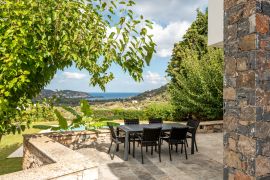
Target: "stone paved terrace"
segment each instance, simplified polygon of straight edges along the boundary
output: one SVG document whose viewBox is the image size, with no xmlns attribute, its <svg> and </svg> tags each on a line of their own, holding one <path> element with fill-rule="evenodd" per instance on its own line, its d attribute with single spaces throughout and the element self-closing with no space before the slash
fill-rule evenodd
<svg viewBox="0 0 270 180">
<path fill-rule="evenodd" d="M 120 144 L 120 150 L 112 161 L 107 153 L 109 145 L 109 138 L 107 138 L 101 142 L 97 142 L 96 148 L 85 148 L 77 150 L 77 151 L 95 162 L 99 164 L 99 179 L 103 180 L 126 179 L 130 180 L 141 179 L 149 180 L 153 179 L 164 180 L 205 180 L 219 180 L 223 179 L 223 140 L 222 133 L 214 133 L 210 134 L 197 134 L 197 140 L 199 151 L 193 155 L 190 155 L 190 145 L 188 151 L 189 155 L 186 161 L 184 154 L 173 152 L 172 157 L 173 161 L 169 161 L 168 146 L 166 142 L 163 142 L 161 156 L 161 163 L 159 162 L 157 153 L 153 153 L 152 157 L 149 150 L 146 154 L 144 150 L 144 164 L 141 164 L 140 147 L 136 147 L 136 157 L 134 158 L 130 155 L 128 161 L 123 161 L 123 146 Z"/>
</svg>

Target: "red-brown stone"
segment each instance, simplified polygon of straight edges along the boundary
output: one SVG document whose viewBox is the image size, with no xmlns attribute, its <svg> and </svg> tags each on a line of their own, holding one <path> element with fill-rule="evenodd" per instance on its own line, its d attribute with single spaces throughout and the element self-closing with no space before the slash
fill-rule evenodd
<svg viewBox="0 0 270 180">
<path fill-rule="evenodd" d="M 235 177 L 234 175 L 234 180 L 253 180 L 254 178 L 241 172 L 236 172 Z"/>
<path fill-rule="evenodd" d="M 269 30 L 269 17 L 261 14 L 256 14 L 256 28 L 257 32 L 262 33 L 260 34 L 264 34 L 268 32 Z"/>
<path fill-rule="evenodd" d="M 244 51 L 251 50 L 256 50 L 257 48 L 257 36 L 254 32 L 254 34 L 247 35 L 243 37 L 239 40 L 239 48 Z"/>
</svg>

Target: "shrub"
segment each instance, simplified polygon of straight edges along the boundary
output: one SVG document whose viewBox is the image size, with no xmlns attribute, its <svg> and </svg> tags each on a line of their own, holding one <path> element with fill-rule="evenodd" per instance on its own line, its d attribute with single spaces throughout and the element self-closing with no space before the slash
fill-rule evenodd
<svg viewBox="0 0 270 180">
<path fill-rule="evenodd" d="M 97 109 L 99 110 L 94 110 L 93 115 L 94 118 L 96 119 L 105 118 L 103 119 L 114 120 L 120 119 L 122 120 L 126 118 L 128 119 L 137 118 L 141 120 L 144 120 L 145 118 L 144 111 L 142 110 L 134 110 L 116 109 Z"/>
<path fill-rule="evenodd" d="M 162 102 L 164 103 L 155 103 L 148 105 L 145 109 L 145 115 L 147 119 L 150 118 L 162 118 L 163 120 L 167 120 L 171 121 L 174 120 L 173 117 L 174 112 L 174 108 L 171 104 Z"/>
</svg>

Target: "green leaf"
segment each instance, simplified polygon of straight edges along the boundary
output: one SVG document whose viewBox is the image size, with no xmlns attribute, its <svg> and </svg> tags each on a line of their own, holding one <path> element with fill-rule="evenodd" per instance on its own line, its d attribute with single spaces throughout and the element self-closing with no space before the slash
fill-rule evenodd
<svg viewBox="0 0 270 180">
<path fill-rule="evenodd" d="M 68 125 L 67 118 L 66 120 L 56 108 L 54 111 L 54 112 L 57 117 L 59 125 L 59 129 L 66 130 L 68 129 Z"/>
</svg>

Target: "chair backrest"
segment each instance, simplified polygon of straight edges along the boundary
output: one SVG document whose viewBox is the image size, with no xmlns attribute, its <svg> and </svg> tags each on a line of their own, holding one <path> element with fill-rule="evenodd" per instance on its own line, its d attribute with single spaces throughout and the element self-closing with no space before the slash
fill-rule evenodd
<svg viewBox="0 0 270 180">
<path fill-rule="evenodd" d="M 186 125 L 194 128 L 195 133 L 196 132 L 198 127 L 200 123 L 200 121 L 198 120 L 190 119 L 188 120 Z"/>
<path fill-rule="evenodd" d="M 161 133 L 161 127 L 157 127 L 159 128 L 143 128 L 143 134 L 142 138 L 143 136 L 143 141 L 158 141 Z"/>
<path fill-rule="evenodd" d="M 175 140 L 179 141 L 177 140 L 182 140 L 186 139 L 186 136 L 188 131 L 188 127 L 172 127 L 170 133 L 170 138 L 171 140 Z"/>
<path fill-rule="evenodd" d="M 163 122 L 162 118 L 149 118 L 149 124 L 154 124 L 161 123 L 159 124 L 163 123 Z"/>
<path fill-rule="evenodd" d="M 127 125 L 139 124 L 139 119 L 124 119 L 124 124 Z"/>
<path fill-rule="evenodd" d="M 109 123 L 107 123 L 108 128 L 109 126 L 111 137 L 114 139 L 116 139 L 116 134 L 113 126 Z"/>
</svg>

